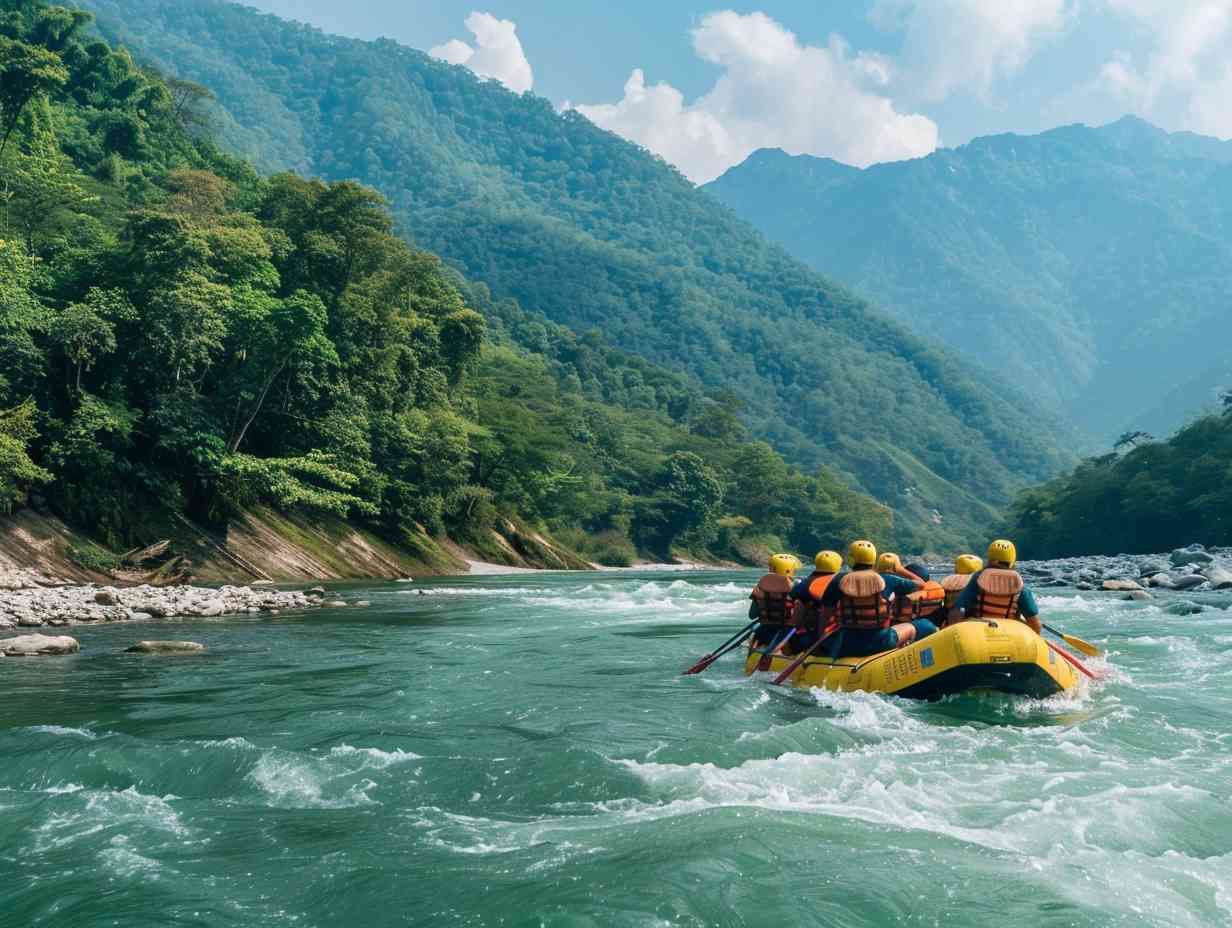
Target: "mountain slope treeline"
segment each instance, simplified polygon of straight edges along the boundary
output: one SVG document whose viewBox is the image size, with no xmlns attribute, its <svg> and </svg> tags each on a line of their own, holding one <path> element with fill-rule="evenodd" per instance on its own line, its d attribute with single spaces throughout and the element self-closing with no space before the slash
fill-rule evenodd
<svg viewBox="0 0 1232 928">
<path fill-rule="evenodd" d="M 1129 116 L 1106 127 L 1067 126 L 1035 136 L 997 135 L 917 160 L 878 165 L 862 170 L 822 159 L 764 149 L 705 188 L 799 258 L 867 294 L 918 331 L 936 333 L 985 369 L 1002 371 L 1098 438 L 1110 440 L 1130 427 L 1168 434 L 1190 415 L 1217 402 L 1217 387 L 1228 385 L 1226 360 L 1232 339 L 1227 322 L 1232 281 L 1232 144 L 1186 133 L 1167 133 Z"/>
<path fill-rule="evenodd" d="M 806 477 L 763 443 L 749 441 L 729 400 L 710 397 L 686 379 L 614 349 L 596 334 L 578 335 L 490 292 L 398 238 L 381 195 L 352 181 L 322 182 L 287 173 L 264 178 L 198 131 L 206 88 L 164 79 L 87 32 L 90 15 L 34 0 L 0 2 L 0 116 L 5 137 L 0 162 L 0 513 L 21 505 L 36 487 L 62 516 L 115 548 L 143 544 L 167 514 L 184 512 L 212 526 L 255 503 L 347 516 L 414 550 L 445 533 L 500 557 L 493 531 L 505 520 L 554 533 L 588 556 L 618 563 L 679 550 L 751 559 L 772 545 L 810 548 L 853 533 L 891 531 L 889 511 L 823 471 Z"/>
<path fill-rule="evenodd" d="M 744 421 L 795 464 L 829 467 L 897 509 L 922 539 L 941 545 L 978 534 L 1019 486 L 1049 476 L 1070 459 L 1053 424 L 1013 391 L 995 398 L 952 356 L 787 256 L 652 155 L 537 97 L 512 95 L 498 85 L 388 41 L 368 43 L 343 39 L 214 0 L 89 0 L 104 34 L 177 76 L 207 84 L 218 94 L 218 128 L 225 143 L 271 170 L 292 167 L 335 179 L 355 177 L 387 196 L 400 230 L 487 286 L 498 303 L 508 297 L 580 333 L 597 327 L 614 345 L 684 374 L 710 391 L 742 399 Z"/>
<path fill-rule="evenodd" d="M 1023 493 L 1012 507 L 1011 521 L 1020 544 L 1042 557 L 1059 557 L 1092 554 L 1149 553 L 1195 542 L 1216 546 L 1232 544 L 1232 394 L 1226 394 L 1224 413 L 1203 417 L 1186 426 L 1164 443 L 1142 435 L 1125 435 L 1125 452 L 1118 451 L 1083 462 L 1074 472 Z"/>
</svg>

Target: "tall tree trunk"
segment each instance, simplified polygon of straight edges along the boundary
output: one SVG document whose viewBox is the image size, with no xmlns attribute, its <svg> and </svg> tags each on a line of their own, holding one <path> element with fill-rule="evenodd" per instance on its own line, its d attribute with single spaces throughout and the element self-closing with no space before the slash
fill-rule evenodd
<svg viewBox="0 0 1232 928">
<path fill-rule="evenodd" d="M 241 445 L 249 428 L 259 413 L 273 384 L 285 368 L 290 359 L 289 354 L 269 377 L 264 386 L 250 415 L 249 415 L 240 431 L 229 444 L 229 453 L 236 453 Z"/>
</svg>

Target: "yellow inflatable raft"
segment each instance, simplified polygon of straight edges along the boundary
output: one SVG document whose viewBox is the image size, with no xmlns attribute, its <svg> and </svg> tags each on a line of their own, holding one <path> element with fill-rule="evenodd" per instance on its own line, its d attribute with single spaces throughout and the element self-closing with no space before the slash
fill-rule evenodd
<svg viewBox="0 0 1232 928">
<path fill-rule="evenodd" d="M 835 690 L 861 690 L 929 700 L 973 690 L 990 690 L 1042 698 L 1072 689 L 1078 683 L 1075 670 L 1029 627 L 1019 621 L 964 621 L 903 648 L 865 657 L 846 657 L 835 660 L 818 654 L 810 657 L 785 681 L 803 688 L 822 687 Z M 771 659 L 770 675 L 779 675 L 794 661 L 794 657 L 776 655 Z M 748 653 L 744 672 L 754 674 L 761 657 L 760 650 Z"/>
</svg>

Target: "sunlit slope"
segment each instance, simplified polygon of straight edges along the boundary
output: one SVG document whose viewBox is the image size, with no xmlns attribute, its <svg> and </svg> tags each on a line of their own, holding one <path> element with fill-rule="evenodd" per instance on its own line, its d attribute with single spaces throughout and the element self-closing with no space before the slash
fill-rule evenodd
<svg viewBox="0 0 1232 928">
<path fill-rule="evenodd" d="M 463 267 L 468 275 L 580 332 L 595 327 L 621 346 L 739 396 L 753 428 L 803 465 L 830 464 L 887 502 L 901 508 L 919 492 L 910 462 L 938 478 L 926 504 L 955 519 L 974 518 L 972 497 L 997 506 L 1020 484 L 1050 475 L 1069 458 L 1052 425 L 1015 391 L 995 401 L 951 352 L 919 337 L 785 254 L 661 161 L 572 114 L 558 115 L 546 100 L 515 94 L 390 42 L 366 43 L 336 38 L 234 6 L 199 0 L 169 5 L 148 0 L 92 0 L 103 31 L 168 70 L 209 85 L 219 96 L 224 139 L 269 168 L 294 167 L 331 177 L 356 177 L 383 190 L 408 235 Z"/>
<path fill-rule="evenodd" d="M 1001 370 L 1098 437 L 1113 437 L 1138 421 L 1167 432 L 1211 399 L 1208 390 L 1175 395 L 1163 410 L 1159 400 L 1228 356 L 1232 254 L 1232 144 L 1185 133 L 1168 134 L 1140 120 L 1128 118 L 1099 129 L 1071 125 L 1036 136 L 997 135 L 925 158 L 859 170 L 820 159 L 762 150 L 705 189 L 797 256 L 870 296 L 916 330 L 938 334 L 975 363 Z"/>
</svg>

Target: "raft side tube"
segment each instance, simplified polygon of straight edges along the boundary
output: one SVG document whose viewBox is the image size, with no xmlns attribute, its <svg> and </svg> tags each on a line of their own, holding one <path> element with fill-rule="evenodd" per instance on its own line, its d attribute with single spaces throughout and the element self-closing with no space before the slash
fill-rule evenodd
<svg viewBox="0 0 1232 928">
<path fill-rule="evenodd" d="M 861 690 L 928 700 L 974 690 L 990 690 L 1041 699 L 1076 687 L 1078 678 L 1069 664 L 1056 656 L 1043 639 L 1022 622 L 972 620 L 954 624 L 929 637 L 898 649 L 864 657 L 829 658 L 814 655 L 795 671 L 787 682 L 804 689 L 817 687 L 845 691 Z M 770 672 L 776 675 L 786 670 L 794 658 L 775 654 Z M 745 666 L 746 676 L 755 673 L 761 654 L 750 654 Z"/>
</svg>

